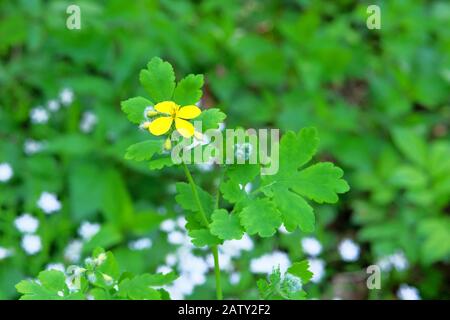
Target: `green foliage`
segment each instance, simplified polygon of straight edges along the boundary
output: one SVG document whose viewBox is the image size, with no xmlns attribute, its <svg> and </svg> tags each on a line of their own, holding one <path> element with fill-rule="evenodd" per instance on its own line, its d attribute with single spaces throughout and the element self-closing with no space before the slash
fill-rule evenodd
<svg viewBox="0 0 450 320">
<path fill-rule="evenodd" d="M 172 232 L 157 229 L 163 220 L 170 220 L 178 226 L 178 220 L 185 215 L 190 231 L 208 228 L 198 217 L 198 207 L 188 211 L 174 201 L 175 182 L 184 180 L 183 173 L 161 149 L 150 156 L 146 150 L 134 150 L 144 161 L 124 161 L 128 146 L 151 139 L 147 131 L 137 128 L 145 120 L 144 109 L 164 98 L 201 104 L 203 128 L 215 128 L 226 119 L 226 128 L 276 128 L 293 146 L 284 157 L 297 177 L 305 170 L 302 183 L 279 181 L 271 185 L 273 177 L 260 176 L 257 168 L 237 166 L 235 175 L 231 166 L 212 166 L 212 170 L 190 165 L 198 187 L 215 200 L 209 217 L 210 231 L 215 236 L 213 216 L 219 183 L 219 209 L 227 210 L 231 225 L 236 226 L 236 216 L 243 231 L 242 242 L 252 241 L 253 248 L 231 257 L 226 250 L 220 253 L 230 260 L 230 270 L 221 270 L 225 298 L 256 299 L 255 276 L 250 267 L 252 260 L 277 248 L 292 261 L 307 258 L 300 241 L 311 231 L 324 248 L 317 258 L 324 262 L 325 276 L 321 283 L 307 284 L 308 298 L 393 299 L 402 283 L 417 287 L 423 299 L 449 299 L 449 269 L 448 222 L 450 187 L 450 137 L 448 21 L 449 3 L 445 1 L 384 1 L 381 5 L 381 30 L 366 29 L 367 3 L 359 1 L 254 1 L 247 6 L 235 1 L 178 1 L 175 7 L 171 1 L 146 2 L 104 1 L 82 2 L 82 30 L 65 29 L 66 6 L 56 1 L 3 1 L 0 24 L 0 162 L 12 165 L 13 177 L 0 185 L 0 299 L 18 298 L 14 285 L 22 279 L 34 278 L 51 263 L 67 266 L 82 261 L 97 245 L 113 252 L 123 269 L 138 274 L 153 272 L 166 264 L 166 256 L 178 255 L 181 245 L 166 241 Z M 281 230 L 268 237 L 250 236 L 241 223 L 240 214 L 255 201 L 273 202 L 283 221 Z M 351 275 L 398 252 L 403 253 L 409 267 L 382 271 L 382 290 L 362 291 Z M 34 235 L 40 237 L 41 250 L 30 255 L 21 244 L 25 234 L 19 231 L 14 222 L 26 211 L 40 223 Z M 361 247 L 359 260 L 351 262 L 337 261 L 339 240 L 351 236 Z M 194 299 L 214 298 L 214 275 L 208 271 L 199 286 L 183 297 Z M 48 215 L 36 204 L 43 191 L 54 193 L 61 205 L 61 210 Z M 309 148 L 299 147 L 301 128 L 316 127 L 321 141 L 310 138 Z M 99 231 L 90 239 L 83 239 L 78 230 L 86 222 L 100 225 Z M 50 117 L 44 124 L 31 121 L 31 110 L 40 105 Z M 140 237 L 151 239 L 154 245 L 143 250 L 131 250 L 130 243 Z M 330 206 L 343 189 L 337 167 L 342 168 L 351 190 Z M 60 94 L 65 87 L 73 92 L 73 101 L 63 106 Z M 67 255 L 70 243 L 80 243 L 80 256 Z M 95 115 L 97 123 L 82 129 L 86 113 Z M 96 298 L 109 299 L 104 289 L 95 287 L 90 294 Z M 211 252 L 191 248 L 197 257 L 204 259 Z M 310 179 L 321 179 L 319 189 L 310 187 Z M 347 278 L 345 296 L 337 283 Z M 53 100 L 61 104 L 57 112 L 49 109 Z M 139 72 L 143 68 L 143 85 L 139 85 Z M 238 242 L 222 239 L 227 247 Z M 237 274 L 239 282 L 226 281 Z M 319 137 L 313 129 L 308 134 Z"/>
<path fill-rule="evenodd" d="M 309 268 L 308 261 L 304 260 L 304 261 L 294 263 L 283 276 L 279 268 L 275 268 L 269 276 L 268 281 L 264 279 L 258 280 L 258 288 L 261 299 L 266 300 L 278 300 L 282 299 L 293 300 L 302 300 L 306 298 L 306 292 L 301 288 L 311 279 L 312 273 L 307 269 Z"/>
<path fill-rule="evenodd" d="M 91 298 L 97 300 L 111 299 L 146 300 L 159 300 L 168 295 L 164 289 L 157 289 L 151 287 L 159 287 L 169 284 L 174 281 L 177 277 L 176 273 L 158 274 L 143 274 L 135 276 L 129 273 L 120 273 L 118 264 L 115 258 L 111 252 L 106 252 L 101 249 L 96 249 L 92 257 L 87 259 L 84 267 L 74 266 L 71 269 L 72 273 L 53 270 L 43 271 L 39 273 L 37 280 L 23 280 L 16 285 L 17 291 L 22 294 L 20 300 L 83 300 Z"/>
</svg>

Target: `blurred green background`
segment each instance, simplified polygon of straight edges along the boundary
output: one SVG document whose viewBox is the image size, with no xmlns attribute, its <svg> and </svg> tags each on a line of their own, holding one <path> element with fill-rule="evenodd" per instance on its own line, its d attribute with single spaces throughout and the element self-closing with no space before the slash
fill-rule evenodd
<svg viewBox="0 0 450 320">
<path fill-rule="evenodd" d="M 234 298 L 257 298 L 256 279 L 265 275 L 254 271 L 252 261 L 273 251 L 294 261 L 308 256 L 323 268 L 321 279 L 307 286 L 308 297 L 323 299 L 396 299 L 412 293 L 424 299 L 450 299 L 450 3 L 446 1 L 362 1 L 350 0 L 328 1 L 297 0 L 271 1 L 118 1 L 74 1 L 81 9 L 81 30 L 67 30 L 66 25 L 68 1 L 2 0 L 0 6 L 0 162 L 0 273 L 0 299 L 17 299 L 14 285 L 21 279 L 34 276 L 50 264 L 75 264 L 97 246 L 112 250 L 123 268 L 133 272 L 153 272 L 167 266 L 177 269 L 176 258 L 184 244 L 174 238 L 183 233 L 181 213 L 174 200 L 174 183 L 185 178 L 178 168 L 150 172 L 145 164 L 132 163 L 123 159 L 126 147 L 142 138 L 142 133 L 130 124 L 120 110 L 120 101 L 139 94 L 145 95 L 138 84 L 138 73 L 154 55 L 172 63 L 179 79 L 189 73 L 204 73 L 206 83 L 202 103 L 203 108 L 217 107 L 227 113 L 226 127 L 299 129 L 305 126 L 317 126 L 321 140 L 320 159 L 334 162 L 344 170 L 352 190 L 343 196 L 337 206 L 316 206 L 317 224 L 314 235 L 280 233 L 269 239 L 252 238 L 253 248 L 229 255 L 230 265 L 224 275 L 224 296 Z M 211 271 L 193 288 L 176 297 L 214 299 L 214 280 Z M 377 262 L 383 267 L 381 290 L 367 290 L 364 279 L 366 267 Z M 381 30 L 369 30 L 366 26 L 367 8 L 371 3 L 381 6 Z M 346 262 L 338 245 L 342 239 L 351 239 L 359 249 L 358 257 Z M 215 172 L 197 168 L 196 179 L 206 188 L 214 183 Z M 321 253 L 310 253 L 304 237 L 315 237 L 320 243 Z M 167 219 L 172 219 L 181 225 L 176 232 Z M 44 213 L 60 203 L 62 208 L 51 214 Z M 207 258 L 207 252 L 194 250 L 194 255 Z M 18 220 L 25 212 L 35 218 Z M 39 226 L 33 230 L 32 220 L 38 218 Z M 164 220 L 169 227 L 159 227 Z M 269 255 L 268 263 L 277 260 Z M 136 245 L 137 239 L 148 239 Z"/>
</svg>

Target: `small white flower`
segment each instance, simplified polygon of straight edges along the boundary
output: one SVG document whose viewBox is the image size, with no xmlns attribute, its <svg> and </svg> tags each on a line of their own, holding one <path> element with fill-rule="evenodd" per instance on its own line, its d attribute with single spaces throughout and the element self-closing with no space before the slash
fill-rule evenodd
<svg viewBox="0 0 450 320">
<path fill-rule="evenodd" d="M 64 296 L 64 292 L 62 291 L 58 291 L 57 294 L 58 296 L 63 297 Z"/>
<path fill-rule="evenodd" d="M 315 257 L 319 255 L 322 251 L 322 246 L 321 244 L 316 238 L 312 237 L 306 237 L 301 240 L 301 242 L 302 248 L 304 253 L 312 257 Z"/>
<path fill-rule="evenodd" d="M 223 131 L 226 127 L 225 123 L 222 122 L 220 123 L 219 124 L 218 130 L 220 131 Z"/>
<path fill-rule="evenodd" d="M 359 246 L 352 240 L 350 239 L 344 239 L 339 245 L 338 249 L 341 257 L 343 261 L 350 262 L 355 261 L 359 258 L 360 250 Z"/>
<path fill-rule="evenodd" d="M 40 106 L 32 109 L 31 108 L 30 114 L 31 122 L 35 124 L 43 124 L 47 123 L 49 119 L 49 115 L 47 111 L 47 110 Z"/>
<path fill-rule="evenodd" d="M 185 225 L 186 227 L 187 222 L 186 218 L 184 216 L 180 216 L 177 220 L 177 224 L 180 229 L 185 230 Z"/>
<path fill-rule="evenodd" d="M 150 238 L 141 238 L 134 241 L 129 242 L 129 244 L 128 245 L 131 250 L 143 250 L 151 248 L 152 244 L 152 242 Z"/>
<path fill-rule="evenodd" d="M 57 100 L 53 99 L 47 102 L 47 107 L 50 111 L 55 112 L 59 110 L 60 106 L 59 102 Z"/>
<path fill-rule="evenodd" d="M 157 273 L 161 273 L 166 274 L 172 272 L 172 270 L 169 266 L 163 265 L 161 266 L 159 266 L 156 271 Z"/>
<path fill-rule="evenodd" d="M 71 88 L 65 88 L 60 92 L 59 97 L 62 105 L 66 106 L 70 105 L 73 101 L 74 97 L 74 94 Z"/>
<path fill-rule="evenodd" d="M 412 286 L 408 286 L 407 284 L 401 284 L 397 292 L 397 297 L 402 300 L 421 300 L 420 294 L 418 289 Z"/>
<path fill-rule="evenodd" d="M 68 261 L 74 263 L 79 261 L 81 256 L 83 246 L 83 242 L 80 240 L 72 240 L 65 249 L 64 254 L 64 258 Z"/>
<path fill-rule="evenodd" d="M 290 261 L 287 254 L 279 251 L 275 251 L 275 252 L 263 255 L 258 258 L 252 260 L 250 264 L 250 270 L 254 273 L 265 273 L 270 274 L 274 268 L 279 268 L 282 273 L 286 272 L 290 264 Z"/>
<path fill-rule="evenodd" d="M 3 247 L 0 247 L 0 261 L 10 256 L 11 256 L 12 252 L 11 250 Z"/>
<path fill-rule="evenodd" d="M 83 238 L 83 240 L 88 241 L 99 232 L 101 226 L 97 223 L 91 223 L 88 221 L 84 221 L 79 228 L 78 231 L 79 236 Z"/>
<path fill-rule="evenodd" d="M 86 111 L 85 113 L 84 111 L 80 124 L 80 130 L 85 133 L 90 133 L 93 129 L 95 125 L 96 125 L 98 121 L 97 117 L 94 113 L 90 111 Z"/>
<path fill-rule="evenodd" d="M 169 266 L 174 266 L 176 264 L 177 260 L 177 258 L 175 254 L 168 254 L 165 259 L 166 264 Z"/>
<path fill-rule="evenodd" d="M 234 272 L 230 274 L 229 280 L 232 285 L 235 285 L 239 283 L 241 278 L 241 277 L 240 273 L 236 272 Z"/>
<path fill-rule="evenodd" d="M 22 233 L 35 233 L 39 225 L 39 220 L 28 213 L 25 213 L 15 219 L 14 223 L 17 229 Z"/>
<path fill-rule="evenodd" d="M 315 283 L 319 283 L 321 281 L 325 274 L 325 262 L 321 259 L 314 258 L 312 259 L 308 259 L 309 263 L 309 269 L 313 274 L 312 279 L 311 277 L 311 282 Z"/>
<path fill-rule="evenodd" d="M 231 257 L 237 257 L 241 255 L 242 251 L 249 251 L 253 249 L 254 245 L 252 240 L 247 234 L 243 234 L 245 235 L 239 240 L 232 240 L 224 242 L 224 243 L 220 248 L 223 253 L 230 256 Z"/>
<path fill-rule="evenodd" d="M 176 245 L 183 244 L 186 240 L 185 234 L 179 231 L 173 231 L 168 234 L 168 242 Z"/>
<path fill-rule="evenodd" d="M 44 145 L 42 142 L 36 141 L 31 139 L 27 139 L 24 144 L 24 153 L 28 155 L 31 155 L 39 152 L 43 149 Z"/>
<path fill-rule="evenodd" d="M 287 273 L 284 276 L 284 278 L 287 283 L 290 290 L 291 291 L 298 291 L 302 289 L 302 283 L 300 278 L 291 274 Z"/>
<path fill-rule="evenodd" d="M 57 198 L 55 194 L 47 192 L 43 192 L 40 197 L 37 203 L 38 207 L 42 209 L 46 214 L 50 214 L 59 211 L 61 208 L 61 204 Z"/>
<path fill-rule="evenodd" d="M 0 166 L 0 182 L 7 182 L 13 177 L 14 173 L 12 168 L 10 164 L 8 163 L 1 163 Z"/>
<path fill-rule="evenodd" d="M 64 264 L 60 263 L 50 263 L 46 266 L 46 270 L 53 270 L 60 271 L 64 273 L 65 272 L 65 268 Z"/>
<path fill-rule="evenodd" d="M 397 271 L 402 271 L 406 270 L 409 266 L 409 263 L 406 257 L 403 252 L 399 251 L 389 257 L 392 265 Z"/>
<path fill-rule="evenodd" d="M 33 255 L 41 251 L 42 247 L 41 238 L 37 235 L 27 234 L 23 236 L 21 243 L 22 248 L 23 248 L 28 255 Z"/>
<path fill-rule="evenodd" d="M 161 223 L 160 228 L 163 231 L 167 232 L 171 232 L 175 230 L 175 228 L 176 224 L 174 220 L 170 219 L 166 219 L 168 220 L 165 220 Z"/>
</svg>

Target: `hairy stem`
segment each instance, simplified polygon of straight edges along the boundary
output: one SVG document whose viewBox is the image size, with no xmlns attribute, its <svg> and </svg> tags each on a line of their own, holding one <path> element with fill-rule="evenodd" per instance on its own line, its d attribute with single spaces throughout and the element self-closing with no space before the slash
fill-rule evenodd
<svg viewBox="0 0 450 320">
<path fill-rule="evenodd" d="M 205 226 L 209 227 L 209 222 L 202 205 L 200 199 L 198 192 L 197 187 L 187 166 L 184 162 L 183 167 L 188 181 L 191 187 L 193 195 L 199 209 L 201 217 L 205 225 Z M 222 290 L 221 285 L 221 276 L 219 263 L 218 246 L 216 245 L 211 247 L 214 259 L 214 266 L 216 285 L 216 295 L 218 300 L 222 300 L 223 298 Z"/>
</svg>

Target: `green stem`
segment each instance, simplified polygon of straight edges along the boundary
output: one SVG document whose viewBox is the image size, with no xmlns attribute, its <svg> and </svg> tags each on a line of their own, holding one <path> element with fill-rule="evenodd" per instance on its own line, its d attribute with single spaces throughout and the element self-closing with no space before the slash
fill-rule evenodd
<svg viewBox="0 0 450 320">
<path fill-rule="evenodd" d="M 209 222 L 202 205 L 200 199 L 198 192 L 197 187 L 187 166 L 184 162 L 183 167 L 188 181 L 191 186 L 192 191 L 194 196 L 194 200 L 195 200 L 199 209 L 201 217 L 206 227 L 209 227 Z M 214 265 L 216 284 L 216 295 L 218 300 L 222 300 L 223 298 L 222 290 L 221 285 L 221 276 L 219 262 L 218 250 L 218 246 L 212 246 L 211 249 L 213 254 L 214 260 Z"/>
</svg>

